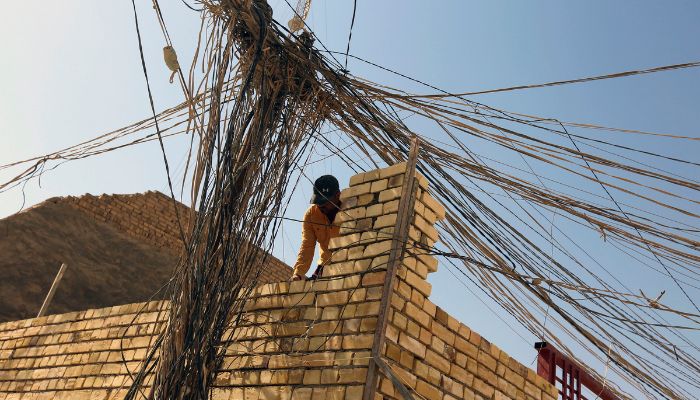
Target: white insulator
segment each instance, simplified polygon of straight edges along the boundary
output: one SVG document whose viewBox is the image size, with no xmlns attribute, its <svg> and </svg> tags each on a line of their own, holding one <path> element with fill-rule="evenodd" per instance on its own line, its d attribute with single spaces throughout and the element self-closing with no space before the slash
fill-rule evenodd
<svg viewBox="0 0 700 400">
<path fill-rule="evenodd" d="M 288 26 L 291 32 L 295 32 L 301 30 L 304 26 L 304 22 L 300 17 L 295 15 L 293 18 L 288 21 Z"/>
<path fill-rule="evenodd" d="M 168 68 L 173 72 L 177 72 L 180 68 L 176 52 L 172 46 L 165 46 L 163 49 L 164 60 Z"/>
</svg>

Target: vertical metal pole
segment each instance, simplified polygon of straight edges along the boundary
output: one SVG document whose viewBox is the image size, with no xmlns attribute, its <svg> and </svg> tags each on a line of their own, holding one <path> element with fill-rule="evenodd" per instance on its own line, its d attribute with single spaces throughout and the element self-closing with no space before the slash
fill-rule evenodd
<svg viewBox="0 0 700 400">
<path fill-rule="evenodd" d="M 412 141 L 404 177 L 396 224 L 394 230 L 378 317 L 375 332 L 372 350 L 368 368 L 366 383 L 363 393 L 363 400 L 373 400 L 376 392 L 378 375 L 381 366 L 380 359 L 385 341 L 385 335 L 391 303 L 391 299 L 397 270 L 403 260 L 403 256 L 408 237 L 409 228 L 412 220 L 415 197 L 415 175 L 418 153 L 418 139 L 414 137 Z M 405 387 L 397 387 L 404 398 L 413 398 Z"/>
<path fill-rule="evenodd" d="M 67 263 L 62 263 L 60 268 L 46 296 L 37 316 L 37 318 L 44 316 L 52 300 L 58 285 L 67 267 Z"/>
<path fill-rule="evenodd" d="M 568 395 L 567 390 L 568 386 L 567 377 L 567 367 L 568 367 L 566 359 L 563 359 L 562 362 L 562 399 L 564 400 L 568 400 Z"/>
<path fill-rule="evenodd" d="M 574 367 L 573 363 L 569 363 L 569 400 L 574 400 L 574 388 L 575 390 L 574 381 Z"/>
<path fill-rule="evenodd" d="M 580 371 L 578 368 L 576 371 L 576 400 L 582 400 L 581 387 L 582 386 L 581 383 Z"/>
<path fill-rule="evenodd" d="M 550 352 L 550 365 L 549 378 L 549 382 L 556 387 L 556 372 L 557 366 L 556 353 L 551 351 Z"/>
</svg>

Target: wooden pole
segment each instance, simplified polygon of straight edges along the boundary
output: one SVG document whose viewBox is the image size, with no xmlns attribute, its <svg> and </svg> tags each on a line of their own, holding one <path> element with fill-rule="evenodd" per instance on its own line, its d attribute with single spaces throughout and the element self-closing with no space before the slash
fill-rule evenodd
<svg viewBox="0 0 700 400">
<path fill-rule="evenodd" d="M 409 391 L 393 374 L 389 367 L 381 358 L 386 337 L 385 335 L 394 283 L 397 271 L 402 261 L 408 239 L 409 228 L 412 220 L 417 187 L 415 183 L 415 178 L 418 153 L 418 139 L 414 137 L 412 141 L 404 177 L 401 196 L 399 202 L 397 219 L 394 231 L 387 269 L 375 332 L 372 351 L 368 369 L 367 378 L 363 395 L 363 400 L 374 400 L 377 384 L 378 373 L 381 369 L 392 381 L 404 399 L 414 399 Z"/>
<path fill-rule="evenodd" d="M 67 267 L 67 263 L 62 263 L 60 268 L 41 307 L 39 312 L 36 318 L 44 316 L 52 300 L 58 285 Z"/>
</svg>

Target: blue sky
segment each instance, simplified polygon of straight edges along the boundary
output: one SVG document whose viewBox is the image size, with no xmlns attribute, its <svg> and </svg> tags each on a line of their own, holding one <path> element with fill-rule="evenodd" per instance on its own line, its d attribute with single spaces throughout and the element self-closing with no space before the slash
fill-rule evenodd
<svg viewBox="0 0 700 400">
<path fill-rule="evenodd" d="M 358 0 L 357 16 L 349 52 L 452 92 L 472 91 L 574 78 L 700 60 L 700 1 L 604 1 L 568 2 L 554 1 L 446 1 L 442 2 Z M 0 21 L 0 164 L 54 151 L 145 118 L 150 114 L 134 29 L 131 2 L 66 0 L 59 2 L 4 2 Z M 475 96 L 475 100 L 508 110 L 578 122 L 700 137 L 700 69 L 694 69 L 545 89 Z M 63 165 L 23 188 L 0 194 L 0 218 L 53 196 L 168 190 L 158 143 L 151 143 Z M 430 279 L 435 288 L 432 300 L 530 367 L 534 358 L 533 337 L 499 312 L 506 322 L 499 320 L 443 268 Z M 168 83 L 169 72 L 162 61 L 163 39 L 149 1 L 137 0 L 146 56 L 157 110 L 182 102 L 180 88 Z M 345 51 L 352 8 L 352 1 L 318 1 L 314 1 L 307 22 L 329 49 Z M 191 59 L 199 26 L 198 17 L 176 0 L 161 3 L 168 27 L 183 67 Z M 431 91 L 350 58 L 348 68 L 353 74 L 396 87 L 422 92 Z M 274 254 L 292 264 L 299 241 L 299 225 L 287 223 L 276 246 Z M 636 275 L 628 259 L 609 255 L 620 268 L 620 276 L 652 291 L 669 286 L 657 285 L 652 275 Z M 167 140 L 166 147 L 172 170 L 181 173 L 187 139 Z M 315 165 L 306 172 L 311 177 L 332 172 L 345 182 L 351 173 L 333 159 Z M 665 153 L 698 162 L 700 145 L 661 148 Z M 301 216 L 311 191 L 306 184 L 293 197 L 289 217 Z M 277 19 L 285 23 L 291 14 L 284 0 L 271 0 Z M 581 242 L 594 245 L 590 233 L 571 231 Z M 654 141 L 634 143 L 644 147 L 655 146 Z M 603 249 L 598 253 L 605 259 L 609 253 Z"/>
</svg>

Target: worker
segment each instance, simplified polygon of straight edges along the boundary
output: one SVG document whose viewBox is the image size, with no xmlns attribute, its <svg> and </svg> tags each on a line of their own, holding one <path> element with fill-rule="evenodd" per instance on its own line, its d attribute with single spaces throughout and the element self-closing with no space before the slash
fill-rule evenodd
<svg viewBox="0 0 700 400">
<path fill-rule="evenodd" d="M 320 247 L 320 254 L 318 265 L 310 279 L 316 279 L 322 275 L 324 266 L 330 261 L 332 254 L 328 247 L 330 239 L 339 235 L 339 226 L 333 224 L 341 205 L 340 198 L 340 190 L 338 181 L 333 175 L 323 175 L 314 182 L 313 193 L 311 200 L 311 205 L 306 212 L 303 219 L 302 234 L 302 241 L 294 268 L 292 277 L 293 281 L 305 279 L 306 274 L 309 269 L 313 259 L 317 241 Z"/>
</svg>

